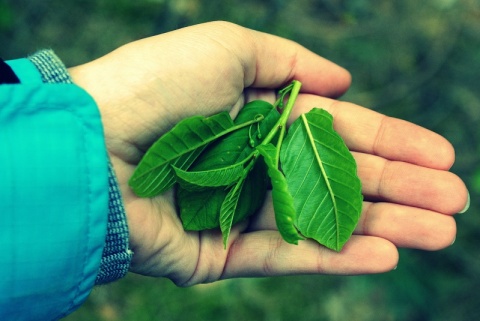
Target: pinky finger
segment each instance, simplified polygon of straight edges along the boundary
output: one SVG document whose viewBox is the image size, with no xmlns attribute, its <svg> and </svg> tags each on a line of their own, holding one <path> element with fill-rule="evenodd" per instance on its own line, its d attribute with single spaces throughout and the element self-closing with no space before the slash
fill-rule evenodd
<svg viewBox="0 0 480 321">
<path fill-rule="evenodd" d="M 364 202 L 363 211 L 358 225 L 356 229 L 355 234 L 367 235 L 380 237 L 388 240 L 399 247 L 412 248 L 426 250 L 439 250 L 449 246 L 454 242 L 456 233 L 456 224 L 453 216 L 441 214 L 436 212 L 418 208 L 384 202 L 376 203 Z"/>
<path fill-rule="evenodd" d="M 398 252 L 396 247 L 389 241 L 381 238 L 369 236 L 353 236 L 339 253 L 328 249 L 311 240 L 302 241 L 297 245 L 292 245 L 285 242 L 277 231 L 268 231 L 264 230 L 242 234 L 232 245 L 229 250 L 228 259 L 221 278 L 278 276 L 302 274 L 325 274 L 348 275 L 381 273 L 394 269 L 398 262 Z"/>
</svg>

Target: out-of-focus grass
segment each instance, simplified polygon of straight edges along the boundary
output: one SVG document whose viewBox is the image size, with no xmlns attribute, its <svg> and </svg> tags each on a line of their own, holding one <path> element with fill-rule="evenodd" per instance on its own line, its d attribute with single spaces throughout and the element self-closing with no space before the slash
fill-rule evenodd
<svg viewBox="0 0 480 321">
<path fill-rule="evenodd" d="M 480 320 L 479 293 L 480 282 L 479 219 L 477 215 L 480 209 L 480 98 L 478 82 L 480 66 L 480 4 L 475 0 L 406 0 L 402 1 L 282 0 L 255 1 L 251 0 L 208 1 L 204 0 L 93 0 L 73 1 L 51 0 L 4 0 L 0 5 L 0 50 L 4 59 L 20 57 L 41 48 L 52 47 L 69 67 L 94 59 L 129 41 L 205 21 L 225 20 L 292 39 L 349 69 L 353 77 L 352 87 L 343 99 L 425 126 L 448 138 L 457 150 L 457 160 L 452 170 L 466 181 L 471 193 L 471 210 L 458 218 L 457 242 L 448 249 L 437 252 L 402 250 L 398 269 L 382 275 L 350 277 L 316 276 L 231 280 L 183 289 L 164 279 L 154 279 L 133 275 L 111 285 L 96 288 L 84 306 L 66 320 L 288 320 Z"/>
<path fill-rule="evenodd" d="M 70 320 L 228 320 L 295 320 L 299 318 L 306 320 L 394 320 L 395 316 L 394 311 L 389 311 L 383 298 L 387 288 L 377 287 L 372 291 L 371 285 L 363 279 L 356 280 L 350 284 L 348 277 L 314 276 L 304 276 L 273 278 L 228 280 L 189 288 L 178 288 L 166 280 L 147 280 L 138 276 L 130 275 L 129 277 L 108 287 L 95 289 L 86 305 L 68 318 Z"/>
</svg>

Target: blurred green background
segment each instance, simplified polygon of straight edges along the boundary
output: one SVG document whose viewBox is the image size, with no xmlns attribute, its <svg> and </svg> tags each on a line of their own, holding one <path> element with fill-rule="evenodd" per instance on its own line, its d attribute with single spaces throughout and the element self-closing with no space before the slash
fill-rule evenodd
<svg viewBox="0 0 480 321">
<path fill-rule="evenodd" d="M 456 148 L 457 160 L 452 170 L 466 181 L 471 194 L 472 204 L 468 213 L 457 217 L 458 231 L 456 243 L 450 248 L 436 252 L 401 250 L 399 266 L 395 271 L 379 275 L 350 277 L 326 276 L 304 276 L 277 278 L 229 280 L 190 288 L 178 288 L 169 281 L 131 275 L 116 283 L 94 289 L 87 302 L 66 320 L 393 320 L 480 320 L 480 252 L 478 248 L 480 221 L 477 215 L 480 209 L 480 88 L 479 84 L 480 60 L 480 2 L 476 0 L 380 0 L 376 1 L 356 0 L 269 0 L 265 1 L 243 0 L 214 1 L 210 0 L 0 0 L 0 52 L 4 59 L 22 57 L 42 48 L 53 48 L 69 67 L 98 57 L 127 42 L 189 25 L 212 20 L 226 20 L 295 40 L 321 55 L 349 69 L 353 76 L 352 87 L 343 99 L 422 125 L 448 138 Z"/>
</svg>

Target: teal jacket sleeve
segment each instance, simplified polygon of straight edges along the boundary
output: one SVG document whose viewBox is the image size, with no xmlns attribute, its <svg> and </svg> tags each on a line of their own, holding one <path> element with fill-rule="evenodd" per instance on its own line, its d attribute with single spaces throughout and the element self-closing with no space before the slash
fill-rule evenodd
<svg viewBox="0 0 480 321">
<path fill-rule="evenodd" d="M 86 298 L 94 285 L 99 269 L 107 231 L 108 193 L 108 161 L 100 116 L 94 101 L 86 92 L 72 84 L 43 84 L 40 76 L 27 60 L 21 60 L 16 68 L 32 74 L 20 73 L 21 85 L 0 85 L 0 243 L 2 250 L 0 257 L 0 320 L 53 320 L 61 318 L 76 309 Z"/>
<path fill-rule="evenodd" d="M 133 254 L 129 247 L 129 233 L 125 210 L 121 193 L 112 164 L 109 162 L 108 166 L 109 196 L 107 233 L 100 268 L 95 283 L 97 285 L 105 284 L 119 279 L 127 274 Z M 22 82 L 38 81 L 38 71 L 40 74 L 42 83 L 51 84 L 72 84 L 73 82 L 68 71 L 63 63 L 52 50 L 46 49 L 37 52 L 26 59 L 14 60 L 8 62 L 19 77 Z"/>
</svg>

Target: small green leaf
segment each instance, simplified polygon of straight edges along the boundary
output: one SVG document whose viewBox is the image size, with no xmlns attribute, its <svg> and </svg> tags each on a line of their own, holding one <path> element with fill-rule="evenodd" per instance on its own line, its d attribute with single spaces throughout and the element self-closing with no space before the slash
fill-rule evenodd
<svg viewBox="0 0 480 321">
<path fill-rule="evenodd" d="M 186 171 L 179 168 L 173 167 L 179 184 L 184 188 L 191 191 L 196 191 L 205 189 L 205 187 L 217 187 L 230 185 L 236 182 L 242 175 L 244 171 L 244 163 L 240 162 L 226 167 L 209 170 L 199 171 Z"/>
<path fill-rule="evenodd" d="M 289 243 L 294 244 L 298 244 L 298 240 L 302 240 L 303 238 L 298 232 L 294 225 L 296 214 L 294 206 L 294 201 L 288 190 L 287 182 L 284 176 L 278 169 L 276 160 L 277 148 L 271 144 L 257 146 L 257 149 L 263 157 L 268 168 L 268 174 L 271 179 L 272 185 L 272 197 L 277 227 L 284 240 Z"/>
<path fill-rule="evenodd" d="M 255 118 L 256 115 L 264 115 L 265 119 L 269 117 L 268 115 L 273 111 L 279 116 L 278 112 L 276 110 L 273 105 L 265 101 L 261 100 L 253 100 L 244 105 L 237 116 L 234 120 L 235 124 L 240 124 L 245 122 L 251 119 Z"/>
<path fill-rule="evenodd" d="M 209 143 L 227 133 L 234 127 L 233 121 L 227 112 L 223 112 L 207 118 L 200 116 L 196 116 L 182 120 L 170 131 L 165 134 L 150 147 L 142 159 L 129 181 L 129 185 L 138 196 L 145 197 L 151 197 L 162 193 L 172 187 L 175 182 L 175 176 L 171 165 L 184 169 L 188 168 Z"/>
<path fill-rule="evenodd" d="M 242 189 L 245 182 L 245 177 L 241 177 L 235 185 L 231 187 L 224 200 L 221 206 L 220 211 L 220 215 L 219 219 L 220 227 L 222 232 L 224 248 L 226 248 L 231 228 L 233 224 L 234 219 L 237 208 L 241 194 Z"/>
<path fill-rule="evenodd" d="M 314 108 L 309 113 L 301 115 L 292 125 L 287 134 L 280 153 L 281 165 L 286 177 L 289 189 L 294 199 L 294 204 L 297 214 L 296 226 L 303 235 L 314 239 L 331 249 L 339 251 L 348 240 L 356 227 L 361 213 L 363 197 L 361 193 L 361 184 L 356 172 L 357 168 L 355 160 L 342 139 L 333 129 L 333 117 L 324 110 Z"/>
</svg>

